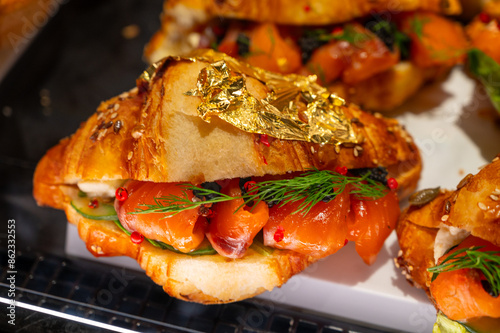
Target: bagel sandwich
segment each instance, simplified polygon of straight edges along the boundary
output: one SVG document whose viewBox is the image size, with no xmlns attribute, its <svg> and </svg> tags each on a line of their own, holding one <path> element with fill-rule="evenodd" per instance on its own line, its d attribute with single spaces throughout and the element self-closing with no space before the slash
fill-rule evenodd
<svg viewBox="0 0 500 333">
<path fill-rule="evenodd" d="M 483 332 L 491 333 L 500 331 L 500 298 L 498 297 L 500 281 L 500 159 L 498 155 L 493 161 L 482 168 L 476 175 L 468 174 L 458 185 L 455 191 L 436 188 L 423 190 L 410 196 L 410 207 L 404 210 L 397 225 L 396 231 L 401 250 L 395 263 L 411 283 L 425 291 L 439 312 L 434 332 Z"/>
<path fill-rule="evenodd" d="M 341 97 L 368 110 L 384 112 L 394 109 L 416 93 L 425 83 L 444 76 L 455 64 L 464 62 L 468 45 L 462 26 L 444 15 L 457 15 L 462 11 L 458 0 L 400 1 L 396 4 L 390 1 L 297 1 L 229 1 L 169 0 L 164 2 L 161 28 L 151 39 L 145 49 L 145 59 L 151 63 L 170 55 L 184 55 L 198 48 L 212 48 L 244 60 L 254 66 L 281 73 L 315 74 L 322 84 Z"/>
<path fill-rule="evenodd" d="M 365 112 L 332 95 L 309 78 L 296 75 L 285 76 L 258 69 L 220 53 L 203 51 L 187 57 L 171 57 L 163 59 L 141 75 L 133 89 L 102 103 L 97 110 L 71 137 L 63 139 L 40 160 L 34 175 L 34 196 L 38 204 L 64 210 L 69 222 L 75 225 L 88 250 L 95 256 L 128 256 L 136 260 L 149 276 L 170 295 L 184 300 L 208 304 L 238 301 L 278 287 L 312 263 L 339 250 L 349 241 L 355 241 L 357 251 L 366 263 L 372 264 L 385 239 L 394 228 L 399 214 L 398 199 L 414 190 L 420 177 L 421 158 L 412 138 L 396 120 Z"/>
</svg>

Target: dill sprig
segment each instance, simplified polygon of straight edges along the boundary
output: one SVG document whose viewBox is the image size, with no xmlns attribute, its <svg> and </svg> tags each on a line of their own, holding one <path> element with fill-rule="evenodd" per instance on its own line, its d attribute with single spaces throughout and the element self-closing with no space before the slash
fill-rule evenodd
<svg viewBox="0 0 500 333">
<path fill-rule="evenodd" d="M 320 171 L 315 168 L 291 179 L 272 180 L 255 183 L 249 191 L 242 196 L 232 197 L 210 189 L 200 188 L 191 184 L 181 184 L 183 196 L 170 195 L 154 198 L 155 204 L 143 204 L 131 214 L 139 214 L 162 213 L 171 216 L 186 210 L 197 208 L 203 205 L 208 205 L 236 199 L 243 199 L 244 203 L 235 210 L 237 211 L 244 206 L 253 202 L 253 208 L 261 201 L 270 202 L 277 202 L 279 206 L 303 200 L 293 214 L 301 212 L 306 215 L 314 205 L 322 201 L 333 200 L 336 196 L 344 191 L 349 184 L 352 188 L 350 192 L 361 198 L 377 199 L 384 196 L 388 190 L 386 186 L 369 178 L 370 171 L 361 177 L 351 177 L 327 170 Z M 208 200 L 189 200 L 186 192 L 196 190 L 199 197 L 213 197 Z"/>
<path fill-rule="evenodd" d="M 485 246 L 474 246 L 476 247 L 464 248 L 456 251 L 450 255 L 439 265 L 427 269 L 429 272 L 433 273 L 431 281 L 434 281 L 437 276 L 441 273 L 467 268 L 474 269 L 479 269 L 483 274 L 490 286 L 493 295 L 498 296 L 500 292 L 500 251 L 478 251 Z"/>
</svg>

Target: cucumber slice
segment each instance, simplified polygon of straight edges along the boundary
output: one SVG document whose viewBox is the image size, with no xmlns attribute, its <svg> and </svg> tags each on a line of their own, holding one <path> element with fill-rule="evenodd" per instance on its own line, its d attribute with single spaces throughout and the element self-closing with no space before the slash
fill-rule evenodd
<svg viewBox="0 0 500 333">
<path fill-rule="evenodd" d="M 436 322 L 434 326 L 433 333 L 500 333 L 500 318 L 494 318 L 484 317 L 474 318 L 464 322 L 455 321 L 448 318 L 443 314 L 439 311 Z"/>
<path fill-rule="evenodd" d="M 92 208 L 88 206 L 90 199 L 87 197 L 75 197 L 71 202 L 71 206 L 81 215 L 86 218 L 97 220 L 113 220 L 117 219 L 117 214 L 115 210 L 113 205 L 99 201 L 98 200 L 99 204 L 97 208 Z"/>
<path fill-rule="evenodd" d="M 185 254 L 194 256 L 201 255 L 212 255 L 217 253 L 215 249 L 211 245 L 208 240 L 205 239 L 202 243 L 199 248 L 193 251 L 188 253 L 184 253 L 176 249 L 172 246 L 163 242 L 159 241 L 152 240 L 148 238 L 144 239 L 154 246 L 166 250 L 181 254 Z M 113 220 L 117 226 L 125 233 L 130 236 L 131 233 L 127 230 L 126 230 L 118 219 Z"/>
<path fill-rule="evenodd" d="M 254 239 L 253 243 L 250 246 L 251 249 L 264 256 L 268 256 L 272 254 L 274 250 L 273 248 L 266 246 L 260 240 Z"/>
<path fill-rule="evenodd" d="M 204 240 L 200 246 L 195 250 L 191 252 L 187 253 L 182 252 L 176 249 L 172 246 L 163 242 L 149 239 L 146 238 L 146 240 L 155 246 L 164 249 L 177 253 L 181 254 L 185 254 L 193 256 L 204 255 L 212 255 L 217 253 L 216 251 L 211 245 L 208 241 Z"/>
</svg>

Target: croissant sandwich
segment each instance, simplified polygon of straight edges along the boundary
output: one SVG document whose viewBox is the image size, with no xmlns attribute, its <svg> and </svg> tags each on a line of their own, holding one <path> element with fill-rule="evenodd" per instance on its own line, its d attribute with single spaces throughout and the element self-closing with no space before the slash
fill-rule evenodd
<svg viewBox="0 0 500 333">
<path fill-rule="evenodd" d="M 157 63 L 138 79 L 136 88 L 102 103 L 94 114 L 71 136 L 49 150 L 39 163 L 34 176 L 34 196 L 39 204 L 65 210 L 69 222 L 77 225 L 79 235 L 94 256 L 128 256 L 136 259 L 149 276 L 169 294 L 180 299 L 203 303 L 224 303 L 244 299 L 281 285 L 310 264 L 341 249 L 350 239 L 356 243 L 358 253 L 368 264 L 373 262 L 385 239 L 394 228 L 399 214 L 398 195 L 403 196 L 415 189 L 421 171 L 421 160 L 414 142 L 397 121 L 366 113 L 329 93 L 310 78 L 294 75 L 284 76 L 257 69 L 220 53 L 205 50 L 188 58 L 170 57 Z"/>
<path fill-rule="evenodd" d="M 500 158 L 496 157 L 492 162 L 484 167 L 476 175 L 468 174 L 458 185 L 456 190 L 427 189 L 410 196 L 411 206 L 403 212 L 397 226 L 397 234 L 401 250 L 396 262 L 411 283 L 425 290 L 437 309 L 439 314 L 435 329 L 439 332 L 500 332 L 500 326 L 500 249 Z"/>
<path fill-rule="evenodd" d="M 411 96 L 426 82 L 446 74 L 451 67 L 465 59 L 468 43 L 462 26 L 443 15 L 455 15 L 462 11 L 458 0 L 404 1 L 344 1 L 340 0 L 292 1 L 281 0 L 271 1 L 237 1 L 169 0 L 164 2 L 161 28 L 153 37 L 145 49 L 145 59 L 153 62 L 170 55 L 183 55 L 197 48 L 213 48 L 244 60 L 253 65 L 267 70 L 283 73 L 315 74 L 321 83 L 341 97 L 373 111 L 388 111 L 400 105 Z"/>
</svg>

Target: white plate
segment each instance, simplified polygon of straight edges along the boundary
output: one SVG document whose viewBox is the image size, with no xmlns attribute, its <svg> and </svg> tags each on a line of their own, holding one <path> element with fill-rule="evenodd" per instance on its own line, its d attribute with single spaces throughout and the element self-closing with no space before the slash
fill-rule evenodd
<svg viewBox="0 0 500 333">
<path fill-rule="evenodd" d="M 373 266 L 366 266 L 357 255 L 351 243 L 335 254 L 307 268 L 305 272 L 293 277 L 282 287 L 266 293 L 258 297 L 261 308 L 252 319 L 258 321 L 269 312 L 275 302 L 284 303 L 302 308 L 407 332 L 431 332 L 436 313 L 423 291 L 410 286 L 400 272 L 394 267 L 393 260 L 399 250 L 396 238 L 392 233 Z M 396 116 L 412 135 L 421 150 L 424 166 L 419 189 L 440 186 L 453 189 L 467 173 L 477 173 L 478 169 L 500 153 L 500 130 L 493 122 L 495 113 L 483 90 L 463 72 L 462 68 L 456 67 L 445 81 L 435 83 L 426 87 L 397 112 Z M 86 250 L 74 227 L 68 227 L 66 249 L 69 254 L 94 259 Z M 97 260 L 108 263 L 137 269 L 138 265 L 133 260 L 126 258 L 106 258 Z"/>
</svg>

